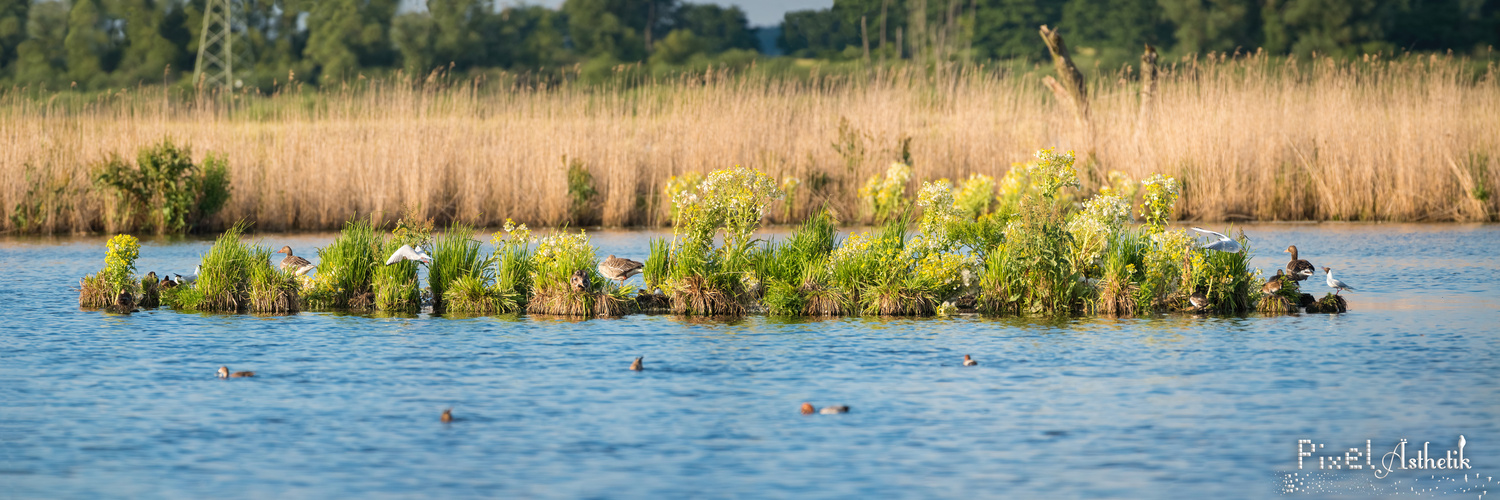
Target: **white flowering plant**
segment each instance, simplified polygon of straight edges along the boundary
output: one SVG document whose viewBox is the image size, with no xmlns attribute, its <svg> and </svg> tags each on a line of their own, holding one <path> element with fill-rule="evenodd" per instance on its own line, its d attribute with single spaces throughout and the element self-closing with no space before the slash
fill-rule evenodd
<svg viewBox="0 0 1500 500">
<path fill-rule="evenodd" d="M 1099 194 L 1085 202 L 1082 211 L 1075 212 L 1065 227 L 1072 236 L 1072 260 L 1076 271 L 1088 275 L 1097 265 L 1113 236 L 1118 233 L 1129 218 L 1130 210 L 1129 202 L 1118 196 L 1111 194 Z"/>
<path fill-rule="evenodd" d="M 959 185 L 957 192 L 954 196 L 954 205 L 965 213 L 968 219 L 973 219 L 987 214 L 996 200 L 996 194 L 997 184 L 993 177 L 981 174 L 972 174 Z"/>
<path fill-rule="evenodd" d="M 906 208 L 905 189 L 912 176 L 912 168 L 904 163 L 896 162 L 889 166 L 884 175 L 877 175 L 867 180 L 863 187 L 857 191 L 865 212 L 873 223 L 882 223 L 899 216 Z"/>
</svg>

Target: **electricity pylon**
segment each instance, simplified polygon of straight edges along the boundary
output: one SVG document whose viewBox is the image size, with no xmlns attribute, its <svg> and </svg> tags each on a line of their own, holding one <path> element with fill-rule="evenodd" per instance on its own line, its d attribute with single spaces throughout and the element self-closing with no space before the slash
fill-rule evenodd
<svg viewBox="0 0 1500 500">
<path fill-rule="evenodd" d="M 205 7 L 194 74 L 194 82 L 209 86 L 217 86 L 231 89 L 239 87 L 243 84 L 236 74 L 245 75 L 252 66 L 248 41 L 245 37 L 244 15 L 241 4 L 234 0 L 207 0 Z"/>
</svg>

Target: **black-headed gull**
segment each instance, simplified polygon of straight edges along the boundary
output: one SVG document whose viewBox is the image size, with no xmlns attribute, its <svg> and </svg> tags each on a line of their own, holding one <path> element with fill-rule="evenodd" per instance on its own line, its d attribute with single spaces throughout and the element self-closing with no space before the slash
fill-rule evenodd
<svg viewBox="0 0 1500 500">
<path fill-rule="evenodd" d="M 1195 227 L 1192 230 L 1200 233 L 1217 237 L 1217 240 L 1204 244 L 1201 248 L 1231 253 L 1242 251 L 1242 246 L 1236 241 L 1223 234 Z"/>
<path fill-rule="evenodd" d="M 1355 288 L 1349 286 L 1340 280 L 1336 279 L 1332 273 L 1330 268 L 1324 267 L 1323 269 L 1326 275 L 1326 282 L 1328 286 L 1336 289 L 1335 295 L 1337 295 L 1343 291 L 1355 291 Z"/>
<path fill-rule="evenodd" d="M 403 245 L 392 254 L 384 264 L 388 266 L 405 260 L 409 260 L 427 263 L 431 264 L 432 258 L 423 252 L 420 246 L 414 248 L 409 245 Z"/>
</svg>

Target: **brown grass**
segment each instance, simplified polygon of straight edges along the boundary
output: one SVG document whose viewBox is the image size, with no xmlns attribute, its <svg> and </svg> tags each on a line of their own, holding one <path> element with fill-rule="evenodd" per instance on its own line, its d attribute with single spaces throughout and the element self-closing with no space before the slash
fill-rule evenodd
<svg viewBox="0 0 1500 500">
<path fill-rule="evenodd" d="M 902 138 L 910 137 L 916 179 L 957 178 L 973 172 L 998 176 L 1042 146 L 1079 150 L 1085 187 L 1095 187 L 1114 169 L 1138 179 L 1155 172 L 1177 176 L 1186 183 L 1178 214 L 1185 220 L 1493 220 L 1500 207 L 1500 91 L 1495 65 L 1475 76 L 1472 60 L 1424 56 L 1345 62 L 1323 59 L 1301 62 L 1256 56 L 1190 60 L 1165 65 L 1151 114 L 1139 113 L 1139 85 L 1128 71 L 1090 77 L 1092 127 L 1080 127 L 1043 88 L 1037 75 L 974 70 L 925 75 L 902 70 L 801 81 L 717 74 L 628 88 L 565 85 L 542 89 L 361 80 L 349 88 L 313 95 L 293 92 L 226 99 L 169 97 L 161 88 L 128 89 L 93 98 L 68 93 L 38 97 L 13 89 L 0 98 L 0 224 L 10 231 L 110 231 L 112 202 L 90 185 L 88 168 L 113 154 L 128 155 L 169 135 L 199 156 L 215 150 L 229 157 L 234 194 L 218 221 L 254 220 L 258 230 L 335 229 L 348 220 L 374 212 L 379 220 L 395 218 L 403 204 L 421 204 L 428 216 L 492 227 L 508 217 L 535 225 L 559 224 L 570 215 L 564 157 L 581 160 L 596 181 L 598 219 L 606 226 L 663 224 L 669 203 L 658 194 L 669 176 L 742 164 L 779 177 L 829 178 L 821 190 L 808 181 L 798 191 L 798 213 L 816 209 L 825 199 L 845 215 L 854 211 L 857 185 L 893 161 Z M 845 119 L 852 139 L 846 156 L 834 147 Z"/>
</svg>

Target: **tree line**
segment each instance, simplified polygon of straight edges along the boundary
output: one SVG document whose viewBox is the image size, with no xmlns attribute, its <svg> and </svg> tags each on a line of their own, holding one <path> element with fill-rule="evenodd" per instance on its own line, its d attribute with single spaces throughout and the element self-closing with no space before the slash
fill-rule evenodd
<svg viewBox="0 0 1500 500">
<path fill-rule="evenodd" d="M 267 88 L 292 80 L 322 84 L 401 71 L 418 77 L 439 68 L 459 72 L 498 70 L 530 73 L 565 68 L 602 74 L 623 63 L 660 70 L 744 65 L 778 54 L 835 61 L 945 61 L 1042 60 L 1047 51 L 1036 31 L 1043 24 L 1059 27 L 1081 56 L 1110 64 L 1130 61 L 1147 42 L 1171 54 L 1264 50 L 1274 54 L 1351 56 L 1374 52 L 1448 51 L 1487 56 L 1500 37 L 1500 0 L 836 0 L 831 8 L 788 12 L 779 26 L 752 28 L 740 8 L 669 0 L 566 0 L 559 9 L 524 5 L 500 5 L 500 0 L 426 0 L 424 9 L 403 9 L 401 0 L 239 0 L 235 33 L 243 55 L 236 72 L 245 86 Z M 96 89 L 156 82 L 189 82 L 198 51 L 206 0 L 0 0 L 0 84 L 7 86 Z"/>
</svg>

